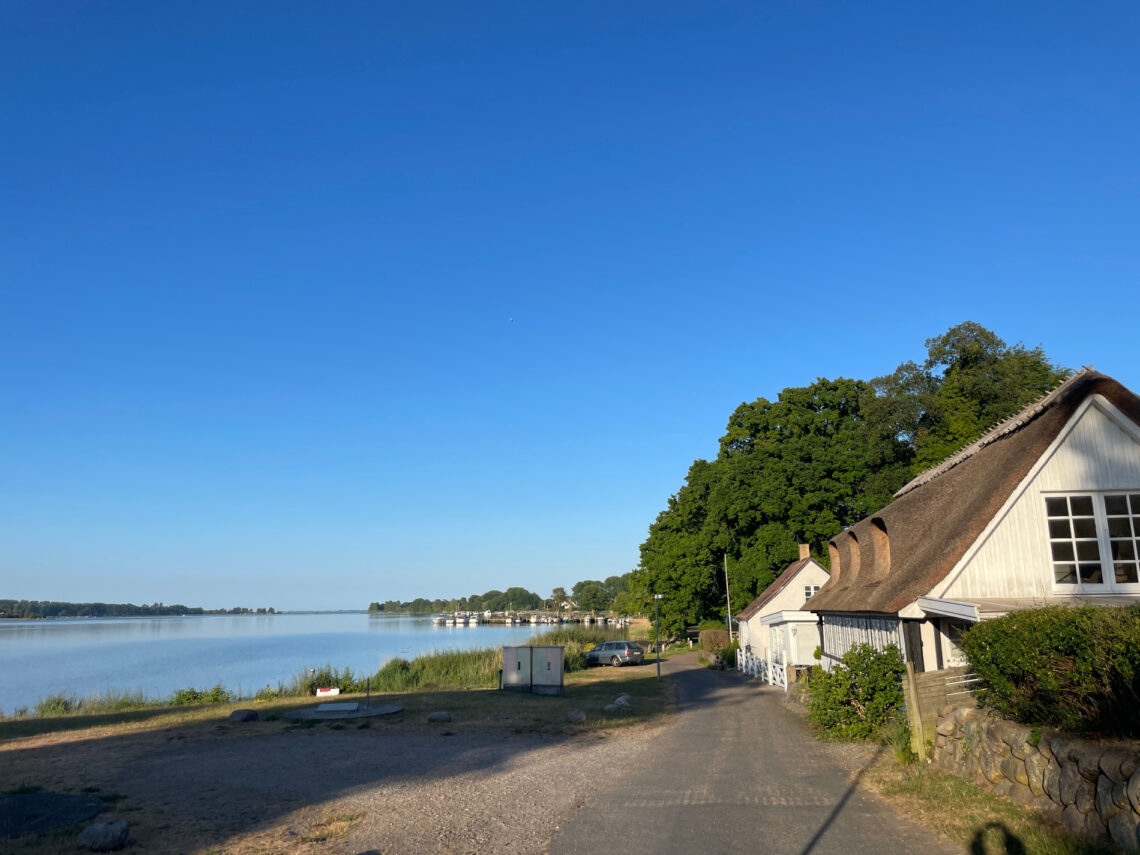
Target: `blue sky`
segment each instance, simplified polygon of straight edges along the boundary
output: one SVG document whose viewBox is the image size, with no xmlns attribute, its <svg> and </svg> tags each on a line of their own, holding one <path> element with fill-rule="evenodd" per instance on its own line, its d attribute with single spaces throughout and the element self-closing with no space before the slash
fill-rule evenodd
<svg viewBox="0 0 1140 855">
<path fill-rule="evenodd" d="M 1073 368 L 1088 363 L 1140 390 L 1135 333 L 1140 269 L 1140 8 L 1131 3 L 349 3 L 199 4 L 23 2 L 0 9 L 0 383 L 0 596 L 291 608 L 360 608 L 375 599 L 450 596 L 521 585 L 540 592 L 631 570 L 650 524 L 695 457 L 710 457 L 735 405 L 825 376 L 873 377 L 924 355 L 923 340 L 970 319 Z"/>
</svg>

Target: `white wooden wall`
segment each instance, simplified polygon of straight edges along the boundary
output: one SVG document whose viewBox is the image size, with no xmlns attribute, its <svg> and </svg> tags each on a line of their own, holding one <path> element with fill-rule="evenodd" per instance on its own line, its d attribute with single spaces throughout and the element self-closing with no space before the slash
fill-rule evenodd
<svg viewBox="0 0 1140 855">
<path fill-rule="evenodd" d="M 896 618 L 872 618 L 849 615 L 839 615 L 825 614 L 823 624 L 823 661 L 826 668 L 835 662 L 828 657 L 840 658 L 852 647 L 859 644 L 867 644 L 881 651 L 892 643 L 902 652 L 904 648 L 901 632 L 901 621 Z"/>
<path fill-rule="evenodd" d="M 1140 443 L 1116 421 L 1120 414 L 1099 396 L 1094 396 L 1090 405 L 1079 410 L 1043 462 L 1014 493 L 1007 505 L 931 595 L 946 598 L 1045 598 L 1053 596 L 1053 572 L 1046 520 L 1044 495 L 1051 491 L 1140 490 Z"/>
</svg>

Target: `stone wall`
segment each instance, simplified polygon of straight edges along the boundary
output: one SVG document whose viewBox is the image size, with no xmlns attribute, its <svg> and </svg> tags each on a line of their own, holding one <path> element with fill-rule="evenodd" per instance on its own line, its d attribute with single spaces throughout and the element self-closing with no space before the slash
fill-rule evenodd
<svg viewBox="0 0 1140 855">
<path fill-rule="evenodd" d="M 999 718 L 981 709 L 958 707 L 941 709 L 935 733 L 933 764 L 1021 804 L 1041 810 L 1074 831 L 1099 840 L 1108 838 L 1127 851 L 1140 851 L 1140 744 L 1120 742 L 1097 742 L 1079 739 L 1049 729 L 1036 733 L 1029 728 Z"/>
</svg>

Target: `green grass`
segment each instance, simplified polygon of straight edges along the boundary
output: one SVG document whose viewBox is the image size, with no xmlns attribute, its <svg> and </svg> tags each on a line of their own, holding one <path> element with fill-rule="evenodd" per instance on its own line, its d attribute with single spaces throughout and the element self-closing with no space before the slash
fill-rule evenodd
<svg viewBox="0 0 1140 855">
<path fill-rule="evenodd" d="M 890 800 L 905 814 L 967 849 L 973 855 L 1002 855 L 1021 851 L 1028 855 L 1113 855 L 1116 850 L 1100 846 L 1084 838 L 1076 837 L 1039 814 L 981 789 L 959 777 L 928 767 L 891 765 L 873 768 L 864 778 L 864 783 Z"/>
<path fill-rule="evenodd" d="M 366 689 L 378 694 L 498 688 L 501 647 L 467 650 L 447 650 L 421 655 L 410 660 L 395 658 L 370 676 L 328 664 L 320 668 L 302 671 L 273 688 L 267 687 L 246 700 L 259 702 L 314 697 L 317 688 L 336 687 L 344 694 L 364 694 Z M 220 684 L 208 689 L 182 688 L 166 698 L 147 698 L 140 692 L 110 691 L 82 698 L 72 693 L 62 692 L 41 699 L 30 712 L 22 711 L 10 718 L 0 717 L 0 724 L 29 719 L 72 719 L 78 727 L 88 726 L 93 718 L 115 713 L 125 713 L 230 703 L 241 699 Z M 555 628 L 534 637 L 530 642 L 537 645 L 563 646 L 566 676 L 586 671 L 585 653 L 590 647 L 603 641 L 627 638 L 645 632 L 645 627 L 635 627 L 624 630 L 567 626 Z M 663 652 L 663 658 L 688 651 L 685 645 Z"/>
</svg>

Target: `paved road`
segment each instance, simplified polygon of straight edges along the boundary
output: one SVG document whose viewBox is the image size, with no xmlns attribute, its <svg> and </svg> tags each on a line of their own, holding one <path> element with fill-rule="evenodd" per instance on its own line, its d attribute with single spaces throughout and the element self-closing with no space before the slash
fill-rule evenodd
<svg viewBox="0 0 1140 855">
<path fill-rule="evenodd" d="M 779 705 L 777 690 L 761 688 L 733 672 L 713 672 L 698 665 L 694 654 L 669 660 L 663 668 L 678 684 L 679 715 L 658 740 L 649 759 L 627 775 L 602 779 L 598 792 L 550 842 L 552 855 L 596 855 L 607 852 L 701 855 L 708 853 L 747 853 L 751 855 L 854 855 L 865 853 L 941 855 L 960 852 L 927 831 L 899 817 L 886 804 L 852 785 L 850 773 L 836 764 L 824 748 L 813 740 L 802 720 Z"/>
</svg>

